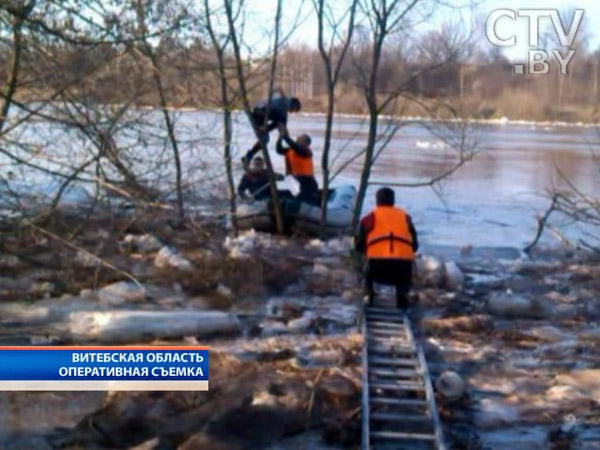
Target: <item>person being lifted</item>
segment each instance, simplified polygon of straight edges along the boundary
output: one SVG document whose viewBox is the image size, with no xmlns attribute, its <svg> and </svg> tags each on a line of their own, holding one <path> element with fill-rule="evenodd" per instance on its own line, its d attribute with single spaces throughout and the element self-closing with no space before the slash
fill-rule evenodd
<svg viewBox="0 0 600 450">
<path fill-rule="evenodd" d="M 296 199 L 316 206 L 320 205 L 318 184 L 314 176 L 313 161 L 313 154 L 310 147 L 311 143 L 311 138 L 306 134 L 301 135 L 294 142 L 286 132 L 280 136 L 277 142 L 276 149 L 277 153 L 284 156 L 286 165 L 286 174 L 294 177 L 300 186 L 300 191 Z M 287 146 L 282 145 L 284 140 Z"/>
<path fill-rule="evenodd" d="M 257 155 L 252 161 L 251 165 L 245 168 L 245 172 L 238 185 L 237 192 L 241 199 L 246 200 L 254 199 L 255 200 L 265 200 L 271 198 L 271 192 L 269 182 L 268 170 L 266 168 L 264 159 Z M 280 174 L 275 174 L 276 180 L 280 181 L 284 179 L 284 176 Z M 248 191 L 250 195 L 247 194 Z"/>
<path fill-rule="evenodd" d="M 242 159 L 242 165 L 247 166 L 255 155 L 261 148 L 261 139 L 268 143 L 270 132 L 275 129 L 279 130 L 280 134 L 287 134 L 287 121 L 289 112 L 298 112 L 301 108 L 301 104 L 298 98 L 294 97 L 288 98 L 282 89 L 278 88 L 276 93 L 271 97 L 270 102 L 268 99 L 261 102 L 254 107 L 251 114 L 251 120 L 255 126 L 259 131 L 261 137 L 247 153 Z"/>
<path fill-rule="evenodd" d="M 419 247 L 416 230 L 409 215 L 402 209 L 395 206 L 395 198 L 394 191 L 387 186 L 378 190 L 376 194 L 376 206 L 372 212 L 361 219 L 355 242 L 355 250 L 364 256 L 365 261 L 364 268 L 365 285 L 368 297 L 369 304 L 372 305 L 375 295 L 374 282 L 395 286 L 397 307 L 405 310 L 408 306 L 408 294 L 412 286 L 412 271 L 415 254 Z"/>
</svg>

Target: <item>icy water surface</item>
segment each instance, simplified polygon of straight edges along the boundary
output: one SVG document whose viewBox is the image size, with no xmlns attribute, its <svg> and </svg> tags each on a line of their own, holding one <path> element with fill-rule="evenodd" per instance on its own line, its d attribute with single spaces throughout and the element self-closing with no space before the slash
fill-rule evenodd
<svg viewBox="0 0 600 450">
<path fill-rule="evenodd" d="M 600 193 L 600 166 L 593 156 L 594 142 L 600 142 L 595 129 L 544 125 L 493 124 L 476 126 L 471 132 L 478 144 L 476 157 L 443 182 L 439 193 L 428 187 L 408 188 L 396 187 L 397 202 L 406 207 L 411 214 L 425 242 L 431 245 L 522 246 L 533 238 L 537 227 L 536 214 L 543 214 L 550 203 L 545 193 L 554 186 L 563 188 L 567 185 L 558 174 L 557 168 L 580 189 L 587 193 Z M 372 179 L 381 182 L 404 183 L 424 182 L 447 171 L 456 162 L 456 152 L 448 142 L 453 140 L 453 135 L 442 129 L 443 137 L 435 136 L 419 124 L 410 124 L 401 128 L 373 167 Z M 360 149 L 366 139 L 366 126 L 356 119 L 340 119 L 336 125 L 335 146 L 343 146 L 349 133 L 360 131 L 353 142 L 349 144 L 340 160 Z M 300 132 L 304 126 L 316 138 L 313 146 L 318 152 L 323 134 L 315 118 L 302 118 L 293 122 L 293 132 Z M 358 183 L 361 164 L 360 159 L 348 166 L 339 181 Z M 572 239 L 582 236 L 582 231 L 566 226 L 567 220 L 557 218 L 554 223 Z M 370 188 L 365 209 L 370 209 L 373 205 L 375 186 Z M 557 242 L 551 236 L 547 242 Z"/>
<path fill-rule="evenodd" d="M 600 142 L 600 136 L 594 128 L 546 124 L 512 124 L 501 122 L 475 125 L 467 133 L 468 142 L 477 142 L 477 156 L 437 187 L 397 188 L 397 201 L 411 213 L 424 241 L 430 245 L 475 246 L 522 246 L 531 240 L 536 230 L 536 215 L 544 212 L 549 204 L 546 191 L 554 186 L 565 187 L 566 183 L 558 175 L 558 170 L 586 194 L 600 192 L 599 166 L 594 157 L 594 145 Z M 396 133 L 373 167 L 372 180 L 385 183 L 422 183 L 445 172 L 455 164 L 457 153 L 450 143 L 458 141 L 459 135 L 445 126 L 437 125 L 433 133 L 418 123 L 407 121 Z M 210 111 L 181 111 L 175 113 L 177 134 L 182 155 L 185 187 L 189 193 L 223 195 L 224 172 L 221 156 L 222 136 L 220 114 Z M 174 177 L 170 149 L 164 138 L 161 116 L 154 111 L 142 111 L 116 134 L 118 145 L 131 153 L 127 160 L 136 173 L 151 184 L 172 191 Z M 24 140 L 44 150 L 34 162 L 68 174 L 67 164 L 78 165 L 96 151 L 77 132 L 37 122 L 22 129 L 13 137 L 20 142 Z M 355 117 L 338 117 L 334 125 L 332 157 L 334 173 L 343 168 L 333 184 L 358 184 L 363 157 L 352 158 L 364 148 L 367 136 L 366 120 Z M 31 168 L 9 164 L 5 157 L 0 156 L 0 176 L 12 171 L 11 188 L 50 197 L 59 186 L 51 176 L 37 174 Z M 317 170 L 320 162 L 324 125 L 322 116 L 295 115 L 290 117 L 289 128 L 293 137 L 305 132 L 312 136 Z M 246 119 L 242 114 L 235 114 L 234 159 L 237 181 L 241 175 L 241 156 L 254 140 Z M 93 183 L 83 183 L 66 193 L 65 200 L 70 201 L 82 198 L 85 192 L 92 192 Z M 570 238 L 579 239 L 585 232 L 566 225 L 567 221 L 557 217 L 553 223 Z M 274 153 L 275 136 L 273 132 L 270 145 L 275 167 L 280 172 L 284 171 L 283 159 Z M 369 190 L 365 211 L 372 207 L 376 185 Z M 198 200 L 191 200 L 187 206 L 198 206 Z M 546 240 L 551 243 L 557 240 L 549 234 Z M 389 125 L 383 118 L 381 131 Z M 94 178 L 90 168 L 88 179 Z"/>
</svg>

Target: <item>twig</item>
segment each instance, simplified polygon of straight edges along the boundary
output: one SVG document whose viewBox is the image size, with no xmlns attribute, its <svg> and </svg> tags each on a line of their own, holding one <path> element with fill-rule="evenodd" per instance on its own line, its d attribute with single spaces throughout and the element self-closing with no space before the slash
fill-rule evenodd
<svg viewBox="0 0 600 450">
<path fill-rule="evenodd" d="M 139 201 L 140 199 L 134 196 L 130 193 L 114 185 L 109 182 L 98 177 L 93 178 L 98 184 L 107 189 L 115 192 L 133 201 Z M 162 203 L 143 201 L 149 206 L 169 210 L 174 209 L 170 205 Z"/>
<path fill-rule="evenodd" d="M 556 210 L 557 203 L 558 199 L 558 194 L 553 194 L 552 201 L 549 207 L 545 213 L 542 217 L 538 217 L 538 226 L 536 235 L 533 241 L 527 246 L 522 250 L 526 253 L 529 253 L 537 244 L 542 235 L 547 222 L 552 212 Z"/>
<path fill-rule="evenodd" d="M 547 227 L 564 246 L 571 248 L 576 248 L 576 246 L 567 238 L 555 228 L 549 225 L 547 225 Z"/>
<path fill-rule="evenodd" d="M 310 426 L 310 420 L 314 403 L 315 396 L 316 394 L 316 390 L 323 374 L 325 369 L 322 368 L 317 375 L 315 379 L 315 380 L 309 401 L 307 411 L 307 416 L 306 429 L 308 430 Z"/>
<path fill-rule="evenodd" d="M 133 275 L 126 271 L 116 266 L 102 258 L 90 252 L 85 249 L 70 242 L 57 235 L 34 224 L 30 222 L 28 225 L 38 231 L 45 235 L 62 243 L 66 246 L 74 250 L 79 251 L 92 258 L 96 260 L 104 266 L 126 277 L 143 289 L 143 286 Z"/>
</svg>

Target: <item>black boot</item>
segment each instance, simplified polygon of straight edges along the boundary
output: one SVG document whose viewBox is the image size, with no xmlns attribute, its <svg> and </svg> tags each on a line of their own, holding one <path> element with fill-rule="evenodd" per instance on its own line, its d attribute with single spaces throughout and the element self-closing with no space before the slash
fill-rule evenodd
<svg viewBox="0 0 600 450">
<path fill-rule="evenodd" d="M 407 310 L 409 305 L 408 298 L 408 292 L 407 292 L 403 289 L 399 287 L 396 287 L 396 292 L 397 308 L 398 308 L 405 311 Z"/>
</svg>

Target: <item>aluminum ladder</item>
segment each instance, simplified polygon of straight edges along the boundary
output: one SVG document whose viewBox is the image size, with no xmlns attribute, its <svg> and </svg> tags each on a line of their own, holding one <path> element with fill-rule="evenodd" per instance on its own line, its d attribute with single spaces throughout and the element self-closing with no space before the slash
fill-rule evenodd
<svg viewBox="0 0 600 450">
<path fill-rule="evenodd" d="M 364 339 L 362 357 L 362 450 L 379 449 L 431 449 L 446 450 L 431 381 L 422 349 L 416 344 L 408 317 L 400 310 L 393 308 L 382 308 L 365 306 L 362 324 L 362 331 Z"/>
</svg>

